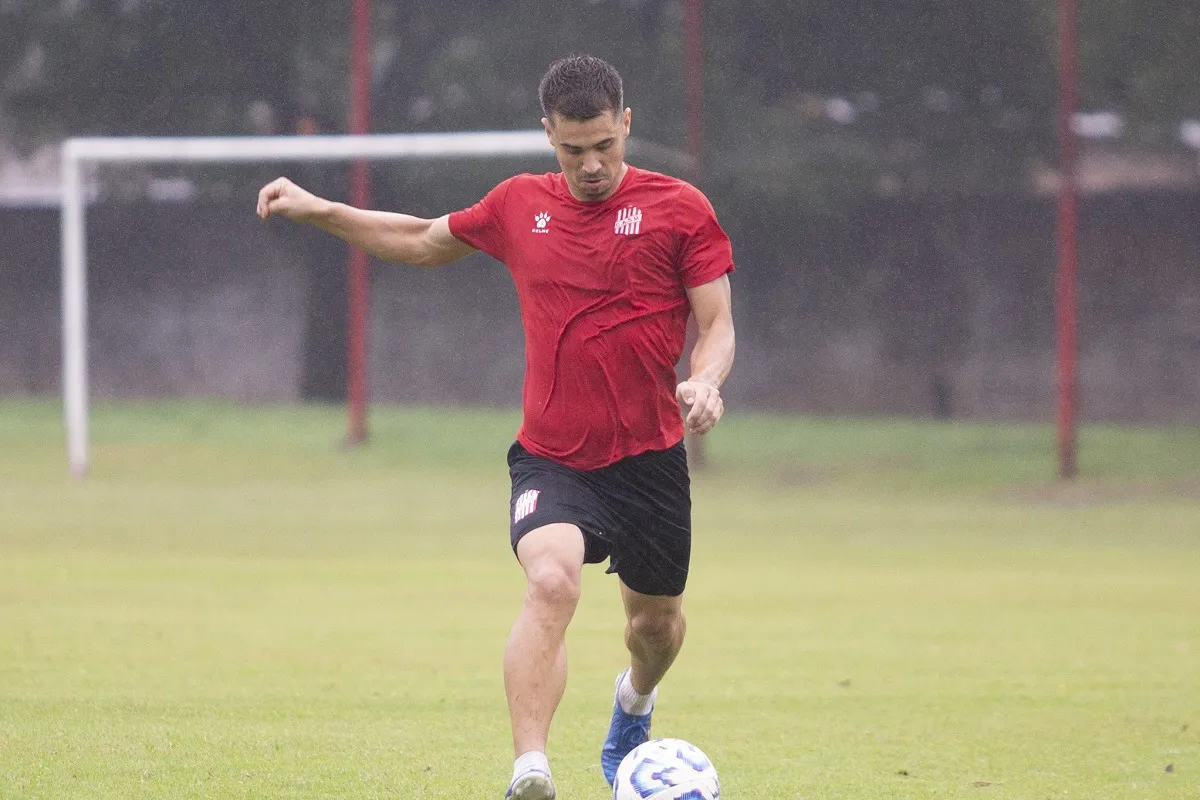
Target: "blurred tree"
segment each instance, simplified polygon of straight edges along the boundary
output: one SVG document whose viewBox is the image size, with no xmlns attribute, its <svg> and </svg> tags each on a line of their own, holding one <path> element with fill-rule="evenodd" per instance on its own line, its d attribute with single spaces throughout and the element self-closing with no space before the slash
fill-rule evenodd
<svg viewBox="0 0 1200 800">
<path fill-rule="evenodd" d="M 1079 4 L 1079 34 L 1082 68 L 1082 101 L 1084 110 L 1111 110 L 1128 115 L 1136 122 L 1177 124 L 1181 118 L 1200 116 L 1200 49 L 1195 45 L 1200 39 L 1200 5 L 1186 0 L 1091 0 Z M 1046 49 L 1053 51 L 1056 20 L 1055 3 L 1042 0 L 1032 4 L 1039 18 L 1037 27 Z"/>
<path fill-rule="evenodd" d="M 764 0 L 723 1 L 710 4 L 713 28 L 729 32 L 714 43 L 719 60 L 737 64 L 737 88 L 725 91 L 744 106 L 742 113 L 715 120 L 717 139 L 738 141 L 720 179 L 733 185 L 740 174 L 754 175 L 763 192 L 772 197 L 807 195 L 810 203 L 838 207 L 861 194 L 941 190 L 996 191 L 1021 182 L 1029 160 L 1044 151 L 1052 128 L 1046 116 L 1053 93 L 1052 64 L 1023 2 L 1016 0 L 863 0 L 853 4 L 824 0 L 780 4 Z M 738 119 L 755 119 L 756 125 L 738 124 Z"/>
<path fill-rule="evenodd" d="M 708 185 L 719 192 L 835 211 L 866 195 L 940 191 L 992 192 L 1020 187 L 1032 160 L 1053 160 L 1054 2 L 1044 0 L 705 0 Z M 70 134 L 222 134 L 342 130 L 345 115 L 348 2 L 272 0 L 1 0 L 0 5 L 0 111 L 9 131 L 40 139 Z M 676 146 L 683 141 L 682 13 L 680 0 L 375 0 L 374 128 L 391 131 L 529 127 L 538 124 L 537 82 L 548 61 L 569 53 L 590 52 L 611 59 L 623 72 L 638 135 Z M 1200 85 L 1193 78 L 1200 67 L 1200 7 L 1175 0 L 1092 0 L 1083 4 L 1084 98 L 1092 108 L 1111 108 L 1161 125 L 1200 113 Z"/>
<path fill-rule="evenodd" d="M 302 110 L 302 60 L 334 60 L 327 44 L 315 53 L 303 47 L 310 31 L 345 30 L 345 10 L 337 4 L 301 3 L 267 0 L 246 4 L 224 0 L 141 0 L 134 2 L 104 0 L 52 3 L 35 0 L 9 0 L 0 6 L 0 70 L 0 101 L 17 123 L 17 131 L 33 137 L 60 134 L 203 134 L 289 131 Z"/>
</svg>

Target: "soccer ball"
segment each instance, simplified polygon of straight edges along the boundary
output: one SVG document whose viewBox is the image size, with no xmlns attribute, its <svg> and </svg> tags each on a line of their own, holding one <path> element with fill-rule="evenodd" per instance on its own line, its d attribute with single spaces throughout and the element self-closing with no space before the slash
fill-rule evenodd
<svg viewBox="0 0 1200 800">
<path fill-rule="evenodd" d="M 642 744 L 629 753 L 618 766 L 613 787 L 613 800 L 718 800 L 720 794 L 717 773 L 710 759 L 696 746 L 680 739 L 657 739 Z"/>
</svg>

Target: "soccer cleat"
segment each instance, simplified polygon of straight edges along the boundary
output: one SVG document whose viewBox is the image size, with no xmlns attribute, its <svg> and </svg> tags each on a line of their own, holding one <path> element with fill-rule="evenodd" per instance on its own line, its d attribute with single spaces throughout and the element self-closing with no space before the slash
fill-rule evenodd
<svg viewBox="0 0 1200 800">
<path fill-rule="evenodd" d="M 537 769 L 533 769 L 523 773 L 513 780 L 505 796 L 506 800 L 555 800 L 556 792 L 550 775 Z"/>
<path fill-rule="evenodd" d="M 649 741 L 652 711 L 644 715 L 635 715 L 624 712 L 617 696 L 621 682 L 628 670 L 618 675 L 614 697 L 614 708 L 609 731 L 601 752 L 601 765 L 604 776 L 609 785 L 613 785 L 618 767 L 626 756 L 639 745 Z"/>
</svg>

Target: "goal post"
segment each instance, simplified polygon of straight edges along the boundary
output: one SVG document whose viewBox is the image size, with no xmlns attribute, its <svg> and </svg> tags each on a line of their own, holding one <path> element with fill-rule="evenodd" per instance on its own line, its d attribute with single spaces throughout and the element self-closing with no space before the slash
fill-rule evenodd
<svg viewBox="0 0 1200 800">
<path fill-rule="evenodd" d="M 199 137 L 96 137 L 67 139 L 61 149 L 62 397 L 69 473 L 82 478 L 89 470 L 89 418 L 87 262 L 86 210 L 91 189 L 85 179 L 85 166 L 102 164 L 197 163 L 256 163 L 294 161 L 320 162 L 394 159 L 479 158 L 538 156 L 549 158 L 553 152 L 544 129 L 513 131 L 481 131 L 432 133 L 289 136 Z M 693 160 L 680 150 L 633 136 L 626 141 L 628 153 L 685 174 L 693 168 Z"/>
<path fill-rule="evenodd" d="M 89 415 L 86 209 L 89 189 L 84 178 L 86 165 L 106 163 L 258 163 L 276 161 L 348 161 L 366 159 L 475 158 L 530 155 L 550 156 L 552 151 L 544 130 L 435 133 L 314 136 L 184 137 L 169 138 L 139 137 L 73 138 L 64 142 L 61 151 L 62 384 L 64 420 L 69 473 L 82 478 L 89 469 Z M 651 153 L 662 148 L 648 147 Z"/>
</svg>

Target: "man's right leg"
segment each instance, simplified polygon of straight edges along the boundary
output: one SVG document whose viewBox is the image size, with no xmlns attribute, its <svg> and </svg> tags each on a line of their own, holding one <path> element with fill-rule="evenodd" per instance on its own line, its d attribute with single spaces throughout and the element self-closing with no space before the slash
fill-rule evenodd
<svg viewBox="0 0 1200 800">
<path fill-rule="evenodd" d="M 553 715 L 565 691 L 567 672 L 565 633 L 579 601 L 581 575 L 585 552 L 584 537 L 579 528 L 568 523 L 554 523 L 536 529 L 524 535 L 517 544 L 516 554 L 526 574 L 527 587 L 523 604 L 507 643 L 504 658 L 504 676 L 515 751 L 518 761 L 509 795 L 520 800 L 551 800 L 554 796 L 544 756 Z M 546 771 L 545 785 L 537 774 L 521 775 Z"/>
</svg>

